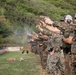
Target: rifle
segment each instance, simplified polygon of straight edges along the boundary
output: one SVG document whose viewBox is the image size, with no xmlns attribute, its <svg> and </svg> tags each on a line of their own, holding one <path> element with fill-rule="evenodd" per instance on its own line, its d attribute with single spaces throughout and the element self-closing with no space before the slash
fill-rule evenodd
<svg viewBox="0 0 76 75">
<path fill-rule="evenodd" d="M 66 33 L 69 34 L 75 30 L 76 30 L 76 24 L 69 24 L 62 22 L 55 22 L 53 25 L 53 26 L 58 28 L 58 29 L 62 31 L 63 35 Z"/>
<path fill-rule="evenodd" d="M 76 24 L 70 24 L 62 22 L 56 22 L 52 25 L 55 27 L 56 27 L 61 30 L 62 28 L 64 30 L 69 27 L 73 29 L 75 29 L 76 28 Z"/>
<path fill-rule="evenodd" d="M 70 27 L 74 30 L 76 30 L 76 24 L 70 24 Z"/>
</svg>

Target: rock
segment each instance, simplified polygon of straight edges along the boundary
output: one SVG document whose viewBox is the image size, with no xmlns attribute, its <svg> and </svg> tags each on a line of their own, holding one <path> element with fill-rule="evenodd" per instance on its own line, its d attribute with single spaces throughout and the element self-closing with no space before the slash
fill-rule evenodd
<svg viewBox="0 0 76 75">
<path fill-rule="evenodd" d="M 15 58 L 9 58 L 5 61 L 12 63 L 10 62 L 13 62 L 17 59 Z"/>
</svg>

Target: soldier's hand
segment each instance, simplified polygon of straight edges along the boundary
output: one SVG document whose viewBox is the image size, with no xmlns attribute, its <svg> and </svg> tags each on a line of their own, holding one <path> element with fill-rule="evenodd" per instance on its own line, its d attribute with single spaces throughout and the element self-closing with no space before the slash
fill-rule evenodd
<svg viewBox="0 0 76 75">
<path fill-rule="evenodd" d="M 40 22 L 36 25 L 36 29 L 37 28 L 41 27 L 41 23 Z"/>
<path fill-rule="evenodd" d="M 41 26 L 36 26 L 36 28 L 40 30 L 41 32 L 42 30 Z"/>
<path fill-rule="evenodd" d="M 39 25 L 36 25 L 36 28 L 39 28 Z"/>
<path fill-rule="evenodd" d="M 54 49 L 52 52 L 50 52 L 51 57 L 54 53 Z"/>
<path fill-rule="evenodd" d="M 34 32 L 32 32 L 34 37 L 38 37 L 38 34 Z"/>
<path fill-rule="evenodd" d="M 53 24 L 53 22 L 49 17 L 45 16 L 40 16 L 40 18 L 42 18 L 46 24 Z"/>
<path fill-rule="evenodd" d="M 41 20 L 40 21 L 42 27 L 46 27 L 47 23 L 46 25 L 45 22 Z"/>
</svg>

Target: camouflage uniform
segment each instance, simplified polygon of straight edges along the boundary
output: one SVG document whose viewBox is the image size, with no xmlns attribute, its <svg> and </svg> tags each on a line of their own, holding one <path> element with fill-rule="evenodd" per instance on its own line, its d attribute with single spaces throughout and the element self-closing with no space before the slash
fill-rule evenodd
<svg viewBox="0 0 76 75">
<path fill-rule="evenodd" d="M 42 68 L 42 69 L 46 69 L 45 68 L 42 61 L 43 59 L 43 44 L 42 46 L 43 40 L 40 40 L 39 43 L 39 51 L 40 61 Z"/>
<path fill-rule="evenodd" d="M 71 75 L 76 75 L 76 30 L 74 30 L 72 36 L 73 38 L 72 43 L 71 52 L 72 56 L 71 54 L 72 64 L 72 70 L 71 68 L 72 72 L 71 70 Z M 76 24 L 76 20 L 74 23 Z"/>
<path fill-rule="evenodd" d="M 41 60 L 42 64 L 41 62 L 43 69 L 46 69 L 46 64 L 48 52 L 46 49 L 47 47 L 45 43 L 45 41 L 43 41 L 42 49 L 43 47 L 42 52 L 42 62 Z"/>
<path fill-rule="evenodd" d="M 47 41 L 44 41 L 43 44 L 43 49 L 44 47 L 43 52 L 43 57 L 42 62 L 45 67 L 46 70 L 47 62 L 48 52 L 48 48 L 50 48 L 50 40 L 49 40 L 52 35 L 52 34 L 49 30 L 43 29 L 43 34 L 48 36 L 48 37 Z M 45 48 L 45 46 L 46 46 L 46 47 Z"/>
<path fill-rule="evenodd" d="M 67 29 L 68 32 L 67 32 L 68 34 L 66 34 L 66 30 L 65 30 L 65 35 L 64 36 L 66 38 L 70 36 L 72 36 L 73 37 L 73 42 L 72 45 L 70 44 L 63 43 L 63 52 L 64 52 L 64 58 L 65 58 L 65 75 L 70 75 L 72 73 L 72 75 L 74 75 L 74 74 L 76 70 L 75 70 L 75 67 L 73 67 L 71 68 L 71 67 L 69 63 L 71 63 L 71 60 L 72 60 L 72 62 L 76 62 L 75 59 L 76 59 L 75 55 L 76 56 L 75 54 L 75 50 L 76 50 L 75 45 L 76 44 L 75 39 L 76 37 L 75 31 L 72 30 L 71 31 L 70 24 L 68 24 L 68 26 L 67 26 L 67 24 L 66 25 L 68 28 Z M 68 26 L 69 26 L 69 27 Z M 72 71 L 71 71 L 72 70 Z M 73 72 L 73 73 L 72 72 Z M 76 74 L 75 75 L 76 75 Z"/>
<path fill-rule="evenodd" d="M 46 49 L 46 45 L 42 43 L 46 40 L 48 40 L 43 38 L 45 37 L 41 36 L 37 37 L 39 38 L 38 43 L 39 41 L 39 50 L 40 62 L 43 70 L 44 69 L 46 68 L 46 62 L 45 64 L 46 61 L 47 53 L 45 49 Z"/>
<path fill-rule="evenodd" d="M 53 48 L 54 51 L 55 49 L 55 53 L 52 55 L 49 54 L 48 56 L 47 63 L 47 72 L 51 74 L 49 75 L 57 75 L 58 71 L 58 68 L 61 72 L 61 75 L 64 75 L 64 64 L 63 60 L 61 56 L 60 49 L 61 51 L 60 47 L 62 43 L 61 40 L 62 40 L 62 36 L 57 34 L 53 34 L 51 38 L 51 45 Z"/>
<path fill-rule="evenodd" d="M 69 64 L 71 60 L 71 44 L 68 44 L 62 41 L 62 46 L 64 55 L 65 63 L 65 75 L 70 75 L 70 71 L 71 71 Z M 62 22 L 56 22 L 55 26 L 56 25 L 62 26 L 63 30 L 61 29 L 59 29 L 63 32 L 63 36 L 66 38 L 68 38 L 70 36 L 70 32 L 71 30 L 69 24 Z"/>
<path fill-rule="evenodd" d="M 43 35 L 42 37 L 39 38 L 42 39 L 43 39 L 42 44 L 42 46 L 40 48 L 40 52 L 41 64 L 43 69 L 46 69 L 47 64 L 47 60 L 48 52 L 47 47 L 48 39 L 44 39 Z M 47 37 L 51 36 L 51 32 L 47 31 L 49 30 L 43 29 L 43 34 L 49 36 Z"/>
<path fill-rule="evenodd" d="M 71 44 L 69 44 L 63 43 L 63 50 L 65 62 L 65 75 L 70 75 L 71 68 L 70 68 L 69 64 L 71 61 Z"/>
<path fill-rule="evenodd" d="M 76 32 L 75 30 L 75 34 L 73 38 L 72 49 L 71 47 L 72 55 L 72 75 L 76 75 Z"/>
<path fill-rule="evenodd" d="M 31 46 L 31 52 L 34 52 L 32 53 L 38 54 L 38 44 L 36 40 L 32 41 L 29 42 Z"/>
<path fill-rule="evenodd" d="M 65 75 L 70 75 L 71 68 L 70 68 L 69 64 L 71 61 L 71 44 L 68 44 L 62 41 L 62 46 L 64 55 L 65 63 Z M 68 35 L 66 34 L 65 36 L 70 36 L 70 34 Z"/>
</svg>

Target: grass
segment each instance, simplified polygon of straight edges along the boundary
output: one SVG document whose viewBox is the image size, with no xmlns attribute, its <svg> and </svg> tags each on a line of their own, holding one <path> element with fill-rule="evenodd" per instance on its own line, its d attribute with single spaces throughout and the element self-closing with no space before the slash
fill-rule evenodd
<svg viewBox="0 0 76 75">
<path fill-rule="evenodd" d="M 44 73 L 40 72 L 41 68 L 38 56 L 34 54 L 31 53 L 27 54 L 21 54 L 21 52 L 8 52 L 10 53 L 6 53 L 2 55 L 0 55 L 0 75 L 44 75 Z M 12 62 L 11 63 L 6 60 L 10 58 L 16 58 L 16 60 Z M 22 61 L 20 61 L 21 56 L 23 58 L 25 59 Z"/>
</svg>

